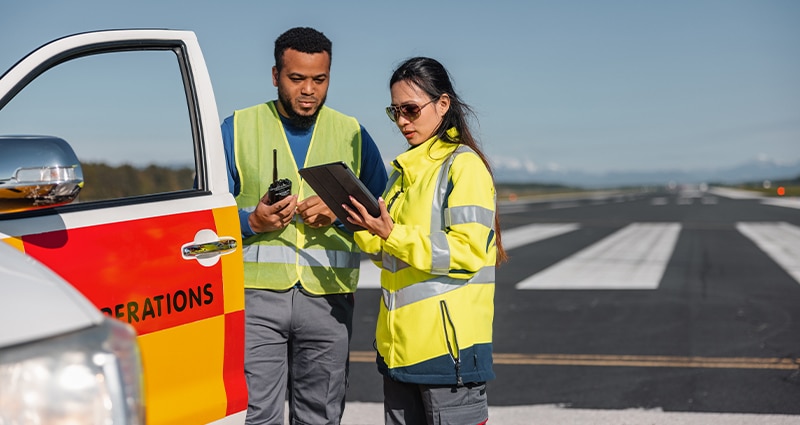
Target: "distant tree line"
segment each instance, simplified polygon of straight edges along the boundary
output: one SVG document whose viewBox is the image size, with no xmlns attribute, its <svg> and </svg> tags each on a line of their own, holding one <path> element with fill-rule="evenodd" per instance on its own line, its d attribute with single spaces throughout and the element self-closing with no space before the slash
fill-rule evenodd
<svg viewBox="0 0 800 425">
<path fill-rule="evenodd" d="M 195 175 L 194 169 L 189 167 L 177 168 L 152 165 L 144 167 L 135 167 L 131 165 L 112 166 L 102 163 L 94 163 L 88 162 L 82 164 L 84 187 L 80 193 L 79 201 L 88 201 L 120 198 L 192 189 Z M 503 199 L 512 195 L 521 196 L 561 192 L 580 191 L 576 188 L 555 184 L 519 183 L 497 183 L 498 198 Z M 773 187 L 786 186 L 788 195 L 796 196 L 800 195 L 800 176 L 794 179 L 788 179 L 771 182 Z M 774 191 L 760 188 L 761 182 L 740 184 L 740 188 L 759 189 L 770 192 Z"/>
<path fill-rule="evenodd" d="M 81 163 L 84 180 L 84 188 L 80 191 L 79 201 L 88 201 L 119 198 L 177 191 L 193 188 L 194 169 L 186 167 L 182 168 L 174 168 L 152 165 L 142 168 L 138 168 L 131 165 L 112 166 L 102 163 Z"/>
<path fill-rule="evenodd" d="M 559 193 L 579 192 L 581 189 L 559 184 L 535 183 L 496 183 L 496 189 L 498 200 L 515 199 L 519 197 L 523 197 Z"/>
</svg>

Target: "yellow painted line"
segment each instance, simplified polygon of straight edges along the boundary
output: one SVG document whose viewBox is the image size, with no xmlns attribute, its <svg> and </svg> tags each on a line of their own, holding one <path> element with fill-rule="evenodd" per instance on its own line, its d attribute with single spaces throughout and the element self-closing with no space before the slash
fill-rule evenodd
<svg viewBox="0 0 800 425">
<path fill-rule="evenodd" d="M 800 369 L 800 359 L 780 358 L 724 357 L 696 357 L 674 356 L 638 355 L 594 355 L 572 354 L 529 354 L 493 353 L 494 364 L 513 365 L 585 366 L 606 367 L 657 367 L 690 368 L 752 369 L 770 369 L 793 370 Z M 375 352 L 364 351 L 351 351 L 350 360 L 354 362 L 375 362 Z"/>
<path fill-rule="evenodd" d="M 351 351 L 349 357 L 351 362 L 376 362 L 376 353 L 369 351 Z"/>
</svg>

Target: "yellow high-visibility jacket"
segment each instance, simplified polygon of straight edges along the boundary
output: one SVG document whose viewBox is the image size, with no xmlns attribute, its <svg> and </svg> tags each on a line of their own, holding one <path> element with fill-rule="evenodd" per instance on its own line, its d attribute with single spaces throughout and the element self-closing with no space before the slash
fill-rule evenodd
<svg viewBox="0 0 800 425">
<path fill-rule="evenodd" d="M 360 261 L 360 252 L 350 233 L 335 226 L 313 228 L 304 224 L 299 216 L 295 216 L 287 227 L 281 230 L 253 235 L 243 240 L 245 288 L 285 290 L 299 282 L 305 290 L 316 295 L 323 295 L 354 292 L 358 281 Z M 301 179 L 274 102 L 269 102 L 234 112 L 234 144 L 236 163 L 241 179 L 241 189 L 235 200 L 240 209 L 254 209 L 272 181 L 272 149 L 277 149 L 278 176 L 292 180 L 292 191 L 300 201 L 316 193 Z M 337 161 L 344 161 L 356 175 L 360 175 L 361 159 L 361 137 L 360 124 L 355 119 L 323 106 L 319 112 L 305 162 L 305 167 Z"/>
<path fill-rule="evenodd" d="M 435 137 L 397 156 L 393 162 L 394 170 L 390 176 L 384 198 L 395 226 L 386 241 L 363 230 L 355 233 L 355 240 L 381 270 L 382 297 L 376 330 L 379 371 L 397 381 L 430 385 L 484 382 L 494 378 L 492 367 L 492 326 L 494 307 L 494 276 L 496 257 L 494 218 L 496 211 L 496 195 L 491 175 L 478 155 L 466 146 L 445 142 Z"/>
</svg>

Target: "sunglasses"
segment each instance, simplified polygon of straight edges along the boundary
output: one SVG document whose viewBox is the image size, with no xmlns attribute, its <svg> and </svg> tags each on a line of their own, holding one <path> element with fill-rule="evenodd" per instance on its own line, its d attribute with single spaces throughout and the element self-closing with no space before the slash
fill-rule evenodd
<svg viewBox="0 0 800 425">
<path fill-rule="evenodd" d="M 396 122 L 401 115 L 410 121 L 416 120 L 420 115 L 423 108 L 438 99 L 432 99 L 432 100 L 420 106 L 416 104 L 412 103 L 403 104 L 398 106 L 390 106 L 386 107 L 386 112 L 392 122 Z"/>
</svg>

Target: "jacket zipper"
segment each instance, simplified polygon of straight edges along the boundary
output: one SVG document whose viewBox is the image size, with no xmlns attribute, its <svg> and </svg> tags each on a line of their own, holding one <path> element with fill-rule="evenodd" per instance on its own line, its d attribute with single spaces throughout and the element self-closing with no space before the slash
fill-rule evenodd
<svg viewBox="0 0 800 425">
<path fill-rule="evenodd" d="M 393 160 L 393 165 L 399 170 L 401 174 L 400 178 L 401 182 L 401 186 L 399 191 L 394 194 L 387 204 L 387 211 L 391 210 L 392 206 L 400 194 L 404 193 L 404 168 L 399 164 L 397 160 Z"/>
<path fill-rule="evenodd" d="M 457 381 L 457 386 L 462 387 L 464 384 L 460 372 L 461 361 L 460 360 L 460 350 L 457 338 L 456 330 L 452 320 L 445 300 L 440 300 L 440 309 L 442 316 L 442 321 L 444 329 L 445 338 L 449 354 L 454 363 L 455 370 Z M 456 346 L 451 345 L 448 329 L 448 324 L 450 329 L 452 329 L 453 343 Z"/>
</svg>

